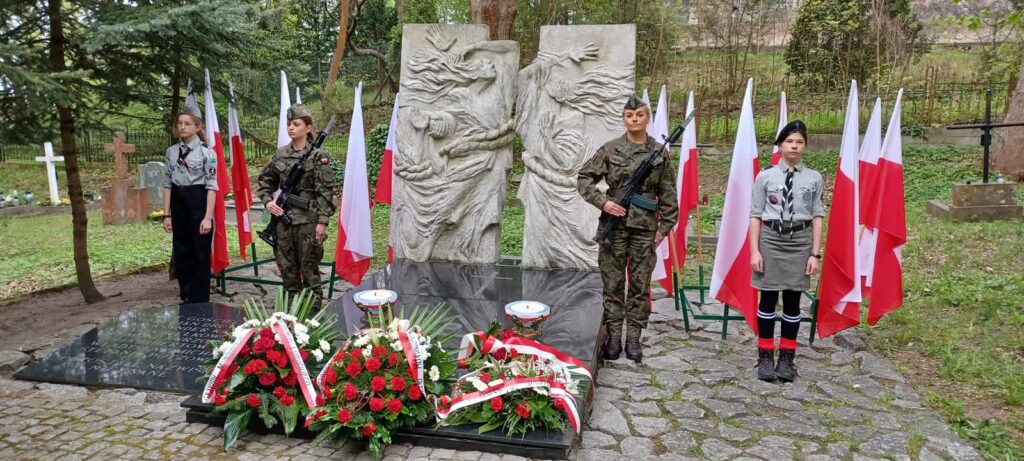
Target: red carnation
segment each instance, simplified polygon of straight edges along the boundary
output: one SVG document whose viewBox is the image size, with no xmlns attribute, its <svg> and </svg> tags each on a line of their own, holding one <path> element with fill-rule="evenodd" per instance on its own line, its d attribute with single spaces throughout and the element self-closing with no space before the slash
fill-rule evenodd
<svg viewBox="0 0 1024 461">
<path fill-rule="evenodd" d="M 382 398 L 375 397 L 369 400 L 369 407 L 371 411 L 375 412 L 379 412 L 385 407 L 385 402 Z"/>
<path fill-rule="evenodd" d="M 260 398 L 255 394 L 249 394 L 246 401 L 247 405 L 253 408 L 256 408 L 260 406 Z"/>
<path fill-rule="evenodd" d="M 350 362 L 346 367 L 346 372 L 349 376 L 353 378 L 359 375 L 362 371 L 362 366 L 357 362 Z"/>
<path fill-rule="evenodd" d="M 300 347 L 299 351 L 300 355 L 301 358 L 304 362 L 308 360 L 309 354 L 305 349 L 301 349 Z"/>
<path fill-rule="evenodd" d="M 372 435 L 376 430 L 377 426 L 371 422 L 368 422 L 361 430 L 362 435 L 368 437 Z"/>
<path fill-rule="evenodd" d="M 381 376 L 376 376 L 371 379 L 370 387 L 372 391 L 376 392 L 380 392 L 384 390 L 387 383 L 385 379 Z"/>
<path fill-rule="evenodd" d="M 294 397 L 290 395 L 285 395 L 279 399 L 282 405 L 287 406 L 291 406 L 294 402 Z"/>
<path fill-rule="evenodd" d="M 495 396 L 490 401 L 490 407 L 494 412 L 498 412 L 502 410 L 503 406 L 503 399 L 499 396 Z"/>
<path fill-rule="evenodd" d="M 272 362 L 279 368 L 285 368 L 288 364 L 288 359 L 286 354 L 282 352 L 274 350 L 270 350 L 266 355 L 268 360 Z"/>
<path fill-rule="evenodd" d="M 273 391 L 273 395 L 279 399 L 286 394 L 286 392 L 285 388 L 281 386 L 277 386 Z"/>
<path fill-rule="evenodd" d="M 344 392 L 345 394 L 345 398 L 350 401 L 355 400 L 358 396 L 358 389 L 354 384 L 348 383 L 345 388 Z"/>
<path fill-rule="evenodd" d="M 406 375 L 415 380 L 416 376 L 411 367 L 407 366 L 406 369 Z"/>
<path fill-rule="evenodd" d="M 491 376 L 489 374 L 485 373 L 481 373 L 480 376 L 481 381 L 486 384 L 489 384 L 491 380 Z"/>
<path fill-rule="evenodd" d="M 259 331 L 259 338 L 266 338 L 273 339 L 273 335 L 274 335 L 273 331 L 269 328 L 264 328 Z"/>
<path fill-rule="evenodd" d="M 317 394 L 315 401 L 316 405 L 319 406 L 324 406 L 326 402 L 325 403 L 325 398 L 323 394 Z"/>
<path fill-rule="evenodd" d="M 398 376 L 394 376 L 391 380 L 391 388 L 396 391 L 404 391 L 406 387 L 406 382 L 402 377 Z"/>
<path fill-rule="evenodd" d="M 387 349 L 382 346 L 374 346 L 371 350 L 372 355 L 379 360 L 384 358 L 387 354 Z"/>
<path fill-rule="evenodd" d="M 422 397 L 422 393 L 418 385 L 413 385 L 409 387 L 409 396 L 411 401 L 418 401 Z"/>
<path fill-rule="evenodd" d="M 468 364 L 465 358 L 459 358 L 457 364 L 458 368 L 463 369 L 467 368 Z"/>
<path fill-rule="evenodd" d="M 332 385 L 336 383 L 337 379 L 337 372 L 331 367 L 326 371 L 324 376 L 327 383 Z"/>
<path fill-rule="evenodd" d="M 387 404 L 388 410 L 393 413 L 399 413 L 402 408 L 402 402 L 398 399 L 390 399 Z"/>
<path fill-rule="evenodd" d="M 297 385 L 297 373 L 292 369 L 287 376 L 282 379 L 283 384 L 290 387 Z"/>
<path fill-rule="evenodd" d="M 516 411 L 517 415 L 524 419 L 528 419 L 530 416 L 530 407 L 525 403 L 521 403 L 517 406 Z"/>
<path fill-rule="evenodd" d="M 239 351 L 238 357 L 246 357 L 250 354 L 251 350 L 248 344 L 245 344 Z"/>
<path fill-rule="evenodd" d="M 448 396 L 442 396 L 440 400 L 441 406 L 444 407 L 448 407 L 450 403 Z"/>
<path fill-rule="evenodd" d="M 519 357 L 520 355 L 520 354 L 517 350 L 513 349 L 512 349 L 510 354 L 511 356 L 511 358 L 515 359 Z"/>
<path fill-rule="evenodd" d="M 399 363 L 399 359 L 397 354 L 393 352 L 388 356 L 388 363 L 390 366 L 394 366 L 398 364 Z"/>
<path fill-rule="evenodd" d="M 552 408 L 556 410 L 562 410 L 565 408 L 561 399 L 555 399 L 553 403 L 552 404 Z"/>
<path fill-rule="evenodd" d="M 381 367 L 381 363 L 378 359 L 371 357 L 365 361 L 365 365 L 366 369 L 370 372 L 376 372 Z"/>
<path fill-rule="evenodd" d="M 358 360 L 362 358 L 362 355 L 363 351 L 361 348 L 357 348 L 352 350 L 349 354 L 349 355 L 350 360 Z"/>
<path fill-rule="evenodd" d="M 262 372 L 267 368 L 267 364 L 264 360 L 256 359 L 251 361 L 247 364 L 243 370 L 243 373 L 247 375 L 253 375 L 258 374 Z"/>
<path fill-rule="evenodd" d="M 253 351 L 257 353 L 264 353 L 268 352 L 272 350 L 276 343 L 272 338 L 266 338 L 262 337 L 255 342 L 253 347 Z"/>
<path fill-rule="evenodd" d="M 265 372 L 259 376 L 259 383 L 264 386 L 270 386 L 274 384 L 276 380 L 276 374 L 273 372 Z"/>
<path fill-rule="evenodd" d="M 324 389 L 323 393 L 326 399 L 327 398 L 331 398 L 332 394 L 332 393 L 329 387 Z"/>
<path fill-rule="evenodd" d="M 220 394 L 216 394 L 214 398 L 214 404 L 218 406 L 223 405 L 227 402 L 224 396 Z"/>
<path fill-rule="evenodd" d="M 496 359 L 500 361 L 502 361 L 506 359 L 507 355 L 507 350 L 502 348 L 495 351 L 490 354 Z"/>
<path fill-rule="evenodd" d="M 238 371 L 239 367 L 237 363 L 233 363 L 228 367 L 227 372 L 228 376 L 232 375 Z"/>
<path fill-rule="evenodd" d="M 501 341 L 507 340 L 515 336 L 515 334 L 512 329 L 506 329 L 501 332 L 500 337 Z"/>
<path fill-rule="evenodd" d="M 350 422 L 352 418 L 351 412 L 345 409 L 340 409 L 338 415 L 338 421 L 343 424 Z"/>
</svg>

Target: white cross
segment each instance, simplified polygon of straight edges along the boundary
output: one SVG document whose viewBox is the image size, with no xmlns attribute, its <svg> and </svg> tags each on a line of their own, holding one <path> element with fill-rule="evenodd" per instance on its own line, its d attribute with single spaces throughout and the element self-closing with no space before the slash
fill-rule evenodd
<svg viewBox="0 0 1024 461">
<path fill-rule="evenodd" d="M 52 204 L 56 206 L 60 203 L 59 199 L 57 182 L 56 177 L 55 162 L 64 162 L 64 156 L 54 156 L 52 144 L 47 141 L 44 145 L 45 156 L 35 157 L 35 160 L 46 164 L 50 196 Z"/>
</svg>

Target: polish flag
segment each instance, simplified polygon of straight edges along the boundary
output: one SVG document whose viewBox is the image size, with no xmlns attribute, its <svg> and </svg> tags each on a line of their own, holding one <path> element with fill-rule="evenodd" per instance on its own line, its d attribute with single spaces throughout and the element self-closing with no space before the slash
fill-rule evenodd
<svg viewBox="0 0 1024 461">
<path fill-rule="evenodd" d="M 862 296 L 868 296 L 870 292 L 871 273 L 874 265 L 874 256 L 877 239 L 877 217 L 878 202 L 877 167 L 881 152 L 882 141 L 881 128 L 881 99 L 877 98 L 862 141 L 859 156 L 859 189 L 860 219 L 861 231 L 859 245 L 859 250 L 862 290 Z"/>
<path fill-rule="evenodd" d="M 882 156 L 878 163 L 877 178 L 879 191 L 875 222 L 877 226 L 877 245 L 875 251 L 871 298 L 868 311 L 868 323 L 874 325 L 884 315 L 900 307 L 903 301 L 901 250 L 907 239 L 901 135 L 901 109 L 902 89 L 899 90 L 882 147 Z"/>
<path fill-rule="evenodd" d="M 788 112 L 786 96 L 786 92 L 781 92 L 780 97 L 779 119 L 776 134 L 776 140 L 784 127 L 788 124 Z M 771 165 L 777 165 L 781 159 L 782 155 L 781 146 L 774 146 L 771 156 Z"/>
<path fill-rule="evenodd" d="M 239 253 L 242 259 L 246 259 L 246 251 L 252 240 L 252 234 L 250 218 L 250 208 L 252 204 L 252 192 L 247 170 L 247 166 L 242 139 L 235 98 L 233 91 L 233 86 L 229 81 L 228 85 L 229 97 L 229 112 L 228 116 L 229 128 L 229 137 L 231 148 L 231 173 L 232 187 L 235 204 L 236 219 L 238 224 L 238 233 Z"/>
<path fill-rule="evenodd" d="M 302 104 L 300 89 L 297 85 L 296 87 L 295 94 L 295 104 Z"/>
<path fill-rule="evenodd" d="M 397 150 L 397 145 L 396 138 L 398 123 L 399 101 L 400 95 L 396 94 L 385 147 L 375 189 L 374 200 L 377 203 L 381 203 L 391 205 L 392 201 L 393 173 L 393 164 L 394 154 Z M 393 236 L 389 226 L 388 263 L 393 262 Z"/>
<path fill-rule="evenodd" d="M 857 88 L 855 79 L 851 84 L 848 101 L 831 206 L 828 218 L 828 230 L 821 279 L 817 329 L 820 337 L 827 337 L 840 331 L 859 324 L 861 295 L 860 273 L 858 251 L 859 210 L 858 181 L 859 176 L 858 159 L 858 146 L 859 128 Z"/>
<path fill-rule="evenodd" d="M 653 110 L 649 97 L 648 90 L 645 88 L 642 95 L 642 100 L 648 108 L 650 112 L 650 116 L 647 128 L 647 134 L 658 139 L 656 135 L 655 118 L 656 116 Z"/>
<path fill-rule="evenodd" d="M 226 218 L 225 197 L 228 191 L 229 183 L 224 151 L 221 139 L 212 90 L 210 76 L 208 69 L 204 69 L 205 75 L 205 121 L 207 140 L 217 157 L 217 192 L 214 207 L 213 249 L 211 259 L 211 272 L 218 273 L 229 265 L 225 223 Z"/>
<path fill-rule="evenodd" d="M 355 89 L 355 99 L 351 123 L 345 168 L 342 198 L 339 210 L 338 236 L 335 257 L 335 273 L 354 285 L 359 284 L 369 269 L 373 253 L 368 179 L 366 167 L 366 157 L 365 138 L 361 102 L 362 81 Z"/>
<path fill-rule="evenodd" d="M 652 271 L 652 279 L 658 281 L 670 296 L 673 294 L 672 281 L 673 266 L 670 251 L 670 247 L 668 238 L 664 238 L 656 248 L 657 261 L 663 262 L 659 264 L 656 263 Z M 669 134 L 668 109 L 666 86 L 662 85 L 656 114 L 653 118 L 653 123 L 648 126 L 648 134 L 660 142 L 664 142 L 664 140 Z M 678 197 L 678 190 L 675 192 Z M 671 158 L 670 153 L 667 158 Z"/>
<path fill-rule="evenodd" d="M 287 78 L 283 69 L 280 73 L 281 79 L 280 105 L 279 116 L 279 126 L 277 140 L 277 147 L 288 145 L 292 141 L 287 130 L 288 121 L 287 116 L 287 110 L 291 105 L 287 82 Z"/>
<path fill-rule="evenodd" d="M 749 79 L 746 89 L 740 116 L 730 171 L 709 292 L 712 297 L 741 311 L 752 331 L 757 332 L 757 294 L 751 283 L 752 273 L 750 258 L 749 227 L 753 184 L 759 165 L 752 104 L 752 93 L 753 79 Z"/>
</svg>

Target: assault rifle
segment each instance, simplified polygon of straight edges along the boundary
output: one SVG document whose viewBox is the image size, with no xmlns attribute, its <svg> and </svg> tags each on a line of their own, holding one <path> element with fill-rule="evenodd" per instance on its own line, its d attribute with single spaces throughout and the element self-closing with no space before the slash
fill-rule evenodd
<svg viewBox="0 0 1024 461">
<path fill-rule="evenodd" d="M 685 128 L 695 116 L 696 111 L 692 111 L 687 117 L 683 123 L 679 124 L 667 138 L 663 138 L 663 143 L 660 148 L 651 153 L 637 168 L 629 178 L 613 202 L 626 210 L 626 214 L 621 217 L 618 217 L 602 212 L 599 223 L 599 228 L 594 242 L 601 243 L 606 241 L 613 230 L 627 219 L 630 207 L 641 188 L 654 169 L 654 164 L 656 159 L 666 154 L 667 147 L 676 143 L 683 133 Z"/>
<path fill-rule="evenodd" d="M 305 163 L 311 153 L 316 149 L 321 147 L 335 123 L 335 117 L 332 116 L 325 127 L 319 132 L 317 138 L 313 141 L 309 151 L 297 162 L 291 168 L 285 181 L 281 184 L 280 191 L 273 203 L 285 210 L 285 213 L 280 216 L 272 216 L 270 221 L 263 231 L 258 232 L 259 237 L 272 247 L 276 247 L 276 228 L 279 222 L 283 222 L 288 225 L 292 224 L 292 219 L 288 214 L 289 206 L 287 200 L 288 195 L 292 193 L 306 171 Z"/>
</svg>

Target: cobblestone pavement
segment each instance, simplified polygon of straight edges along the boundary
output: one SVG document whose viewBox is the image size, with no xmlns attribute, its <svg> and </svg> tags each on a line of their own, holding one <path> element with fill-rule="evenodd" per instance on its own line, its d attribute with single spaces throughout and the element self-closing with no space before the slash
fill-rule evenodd
<svg viewBox="0 0 1024 461">
<path fill-rule="evenodd" d="M 645 333 L 646 357 L 642 366 L 623 360 L 606 364 L 599 374 L 593 409 L 580 444 L 569 457 L 574 460 L 664 459 L 669 460 L 704 459 L 903 460 L 976 460 L 982 458 L 940 420 L 888 361 L 861 349 L 860 338 L 851 331 L 807 346 L 806 324 L 802 329 L 797 361 L 801 376 L 792 384 L 775 384 L 758 381 L 754 373 L 754 338 L 741 322 L 731 322 L 729 339 L 720 339 L 720 324 L 695 322 L 693 332 L 684 332 L 680 314 L 673 311 L 671 299 L 657 300 L 650 327 Z M 276 435 L 246 435 L 230 453 L 221 449 L 221 428 L 185 423 L 185 411 L 178 406 L 185 396 L 129 389 L 97 390 L 83 387 L 0 379 L 0 459 L 174 459 L 189 460 L 218 459 L 372 459 L 356 447 L 338 450 Z M 523 459 L 514 456 L 399 445 L 388 447 L 384 459 L 426 459 L 495 460 Z M 722 306 L 709 306 L 716 314 Z"/>
</svg>

